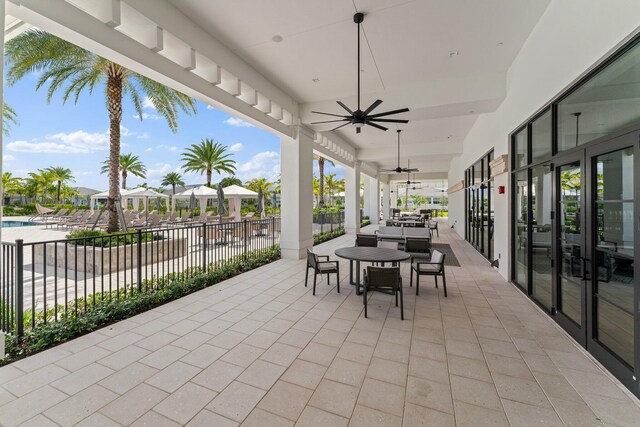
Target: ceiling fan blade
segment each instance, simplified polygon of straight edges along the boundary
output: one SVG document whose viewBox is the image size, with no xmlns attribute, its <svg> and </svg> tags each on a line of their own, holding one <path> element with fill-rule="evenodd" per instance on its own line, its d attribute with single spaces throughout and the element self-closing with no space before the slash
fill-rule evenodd
<svg viewBox="0 0 640 427">
<path fill-rule="evenodd" d="M 413 172 L 417 172 L 420 170 L 416 168 L 403 168 L 403 172 L 411 173 Z"/>
<path fill-rule="evenodd" d="M 372 126 L 381 130 L 385 130 L 384 131 L 388 130 L 388 128 L 378 125 L 374 123 L 368 121 L 364 124 Z"/>
<path fill-rule="evenodd" d="M 410 111 L 409 110 L 408 108 L 404 108 L 396 110 L 395 110 L 379 113 L 372 115 L 368 117 L 369 119 L 379 117 L 395 114 L 406 112 Z"/>
<path fill-rule="evenodd" d="M 350 121 L 350 119 L 348 119 L 344 118 L 346 119 L 335 120 L 321 121 L 309 123 L 312 124 L 317 124 L 330 123 L 346 121 Z"/>
<path fill-rule="evenodd" d="M 341 115 L 329 113 L 314 111 L 312 111 L 312 113 L 325 115 L 338 117 L 347 118 L 349 117 L 347 116 Z"/>
<path fill-rule="evenodd" d="M 366 121 L 369 122 L 369 121 L 373 122 L 377 122 L 396 123 L 408 123 L 409 121 L 410 120 L 402 119 L 387 119 L 371 118 L 367 118 Z"/>
<path fill-rule="evenodd" d="M 355 114 L 354 113 L 351 109 L 348 108 L 345 104 L 340 101 L 337 101 L 338 104 L 343 108 L 351 115 Z"/>
<path fill-rule="evenodd" d="M 372 103 L 364 112 L 363 114 L 366 116 L 367 115 L 381 104 L 383 101 L 379 99 L 378 99 Z"/>
<path fill-rule="evenodd" d="M 345 123 L 330 130 L 331 131 L 335 131 L 341 128 L 350 124 L 350 122 L 346 122 L 348 123 Z"/>
</svg>

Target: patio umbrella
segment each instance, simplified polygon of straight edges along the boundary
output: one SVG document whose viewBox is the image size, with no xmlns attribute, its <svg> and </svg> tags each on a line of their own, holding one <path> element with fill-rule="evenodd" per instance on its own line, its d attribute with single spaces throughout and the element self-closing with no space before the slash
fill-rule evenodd
<svg viewBox="0 0 640 427">
<path fill-rule="evenodd" d="M 224 191 L 221 185 L 222 184 L 218 184 L 217 189 L 217 208 L 218 214 L 221 218 L 225 210 L 224 207 Z"/>
<path fill-rule="evenodd" d="M 258 193 L 257 206 L 257 210 L 260 215 L 261 219 L 264 218 L 264 196 L 263 192 L 261 188 L 259 188 Z"/>
<path fill-rule="evenodd" d="M 196 200 L 194 192 L 192 192 L 189 201 L 189 210 L 193 212 L 194 208 L 195 210 Z"/>
<path fill-rule="evenodd" d="M 156 208 L 159 212 L 161 208 L 161 201 L 160 197 L 157 197 L 156 200 Z"/>
<path fill-rule="evenodd" d="M 275 191 L 271 193 L 271 208 L 275 210 L 277 206 L 277 195 Z"/>
</svg>

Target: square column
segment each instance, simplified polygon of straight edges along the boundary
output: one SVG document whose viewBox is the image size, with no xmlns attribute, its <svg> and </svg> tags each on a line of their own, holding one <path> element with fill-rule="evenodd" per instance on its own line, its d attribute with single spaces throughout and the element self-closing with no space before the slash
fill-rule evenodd
<svg viewBox="0 0 640 427">
<path fill-rule="evenodd" d="M 281 254 L 283 258 L 294 259 L 301 259 L 306 257 L 306 250 L 312 248 L 313 244 L 312 226 L 313 218 L 313 140 L 314 132 L 306 127 L 298 126 L 295 132 L 297 137 L 293 138 L 281 136 L 281 234 L 280 238 Z"/>
<path fill-rule="evenodd" d="M 361 220 L 360 215 L 360 161 L 355 161 L 353 167 L 345 167 L 345 230 L 347 234 L 354 234 L 359 233 Z"/>
<path fill-rule="evenodd" d="M 363 216 L 371 217 L 371 203 L 369 203 L 372 191 L 373 191 L 373 186 L 371 178 L 364 174 L 361 178 L 364 184 L 363 189 L 363 197 L 364 201 L 363 206 Z"/>
<path fill-rule="evenodd" d="M 365 191 L 365 204 L 368 204 L 368 208 L 370 220 L 372 224 L 378 224 L 380 217 L 380 181 L 376 178 L 371 177 L 367 177 L 367 180 L 369 183 L 370 192 L 368 198 Z"/>
<path fill-rule="evenodd" d="M 387 179 L 387 182 L 380 182 L 382 190 L 382 211 L 383 219 L 387 221 L 390 217 L 391 201 L 390 185 Z"/>
</svg>

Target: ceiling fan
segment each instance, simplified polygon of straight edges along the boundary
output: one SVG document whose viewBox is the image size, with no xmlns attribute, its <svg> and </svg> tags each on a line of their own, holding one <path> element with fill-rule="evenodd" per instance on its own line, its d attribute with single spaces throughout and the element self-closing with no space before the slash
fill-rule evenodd
<svg viewBox="0 0 640 427">
<path fill-rule="evenodd" d="M 353 18 L 357 26 L 357 99 L 357 109 L 354 111 L 340 101 L 336 101 L 342 108 L 348 112 L 348 115 L 344 115 L 314 111 L 313 113 L 336 117 L 340 117 L 340 119 L 315 122 L 311 123 L 314 124 L 346 122 L 330 130 L 334 131 L 350 124 L 355 125 L 357 134 L 361 133 L 361 128 L 366 125 L 385 131 L 389 129 L 377 123 L 408 123 L 408 120 L 398 119 L 386 119 L 381 117 L 410 111 L 408 108 L 404 108 L 375 114 L 370 113 L 382 103 L 381 99 L 376 100 L 367 108 L 362 112 L 360 95 L 361 91 L 360 78 L 361 71 L 360 66 L 360 25 L 364 19 L 364 13 L 356 13 Z"/>
<path fill-rule="evenodd" d="M 397 167 L 393 169 L 383 169 L 379 171 L 382 173 L 401 173 L 405 172 L 408 173 L 413 172 L 417 172 L 420 170 L 416 168 L 408 168 L 410 167 L 404 168 L 400 167 L 400 134 L 401 130 L 397 130 L 398 139 L 397 144 L 398 158 Z"/>
</svg>

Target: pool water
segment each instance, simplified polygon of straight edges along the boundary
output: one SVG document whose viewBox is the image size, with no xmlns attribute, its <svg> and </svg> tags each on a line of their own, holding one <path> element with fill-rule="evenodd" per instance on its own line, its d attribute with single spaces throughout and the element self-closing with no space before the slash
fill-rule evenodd
<svg viewBox="0 0 640 427">
<path fill-rule="evenodd" d="M 21 227 L 32 226 L 41 225 L 41 224 L 37 222 L 25 221 L 2 221 L 2 227 L 5 228 Z"/>
</svg>

